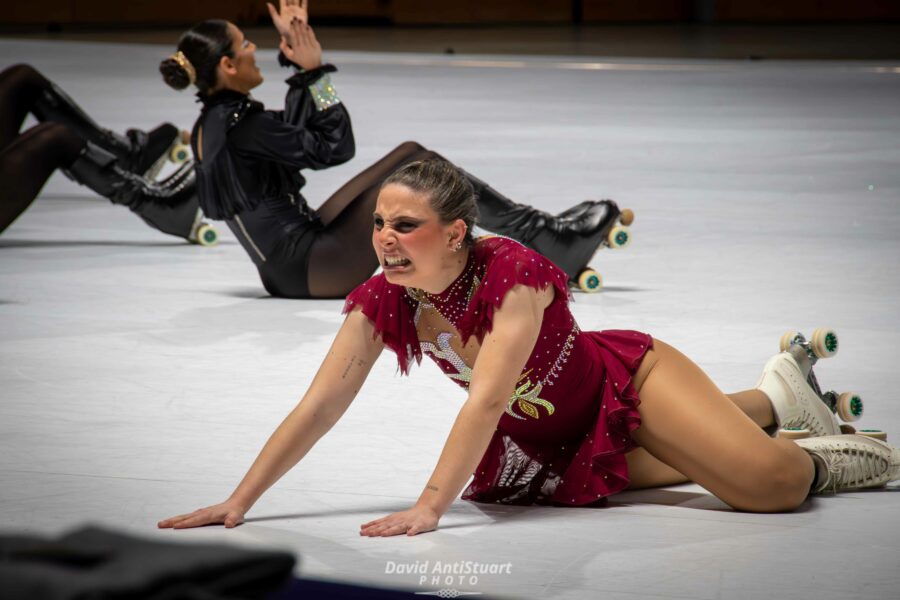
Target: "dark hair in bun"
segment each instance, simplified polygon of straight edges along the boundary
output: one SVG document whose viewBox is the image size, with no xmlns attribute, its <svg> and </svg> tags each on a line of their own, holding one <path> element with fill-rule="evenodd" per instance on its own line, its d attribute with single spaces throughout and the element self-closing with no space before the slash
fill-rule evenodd
<svg viewBox="0 0 900 600">
<path fill-rule="evenodd" d="M 192 74 L 195 78 L 194 83 L 201 95 L 207 95 L 217 85 L 217 67 L 222 56 L 233 57 L 233 41 L 228 31 L 228 21 L 215 19 L 203 21 L 184 32 L 178 42 L 177 49 L 190 64 L 184 66 L 174 55 L 160 62 L 159 69 L 165 82 L 171 87 L 177 90 L 185 89 L 191 84 Z M 192 67 L 194 74 L 189 71 Z"/>
<path fill-rule="evenodd" d="M 191 83 L 189 74 L 179 63 L 174 57 L 170 57 L 160 62 L 159 69 L 165 83 L 175 90 L 182 90 L 188 87 Z"/>
</svg>

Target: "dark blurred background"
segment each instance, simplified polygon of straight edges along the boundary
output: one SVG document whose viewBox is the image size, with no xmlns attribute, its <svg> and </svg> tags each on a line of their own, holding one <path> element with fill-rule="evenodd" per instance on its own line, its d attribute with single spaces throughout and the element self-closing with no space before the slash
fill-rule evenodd
<svg viewBox="0 0 900 600">
<path fill-rule="evenodd" d="M 900 0 L 374 0 L 311 0 L 311 21 L 327 49 L 420 52 L 498 53 L 705 58 L 900 59 Z M 276 46 L 264 0 L 47 0 L 43 2 L 8 0 L 0 13 L 0 34 L 6 37 L 100 40 L 147 43 L 173 43 L 184 26 L 209 17 L 226 18 L 245 28 L 261 47 Z"/>
</svg>

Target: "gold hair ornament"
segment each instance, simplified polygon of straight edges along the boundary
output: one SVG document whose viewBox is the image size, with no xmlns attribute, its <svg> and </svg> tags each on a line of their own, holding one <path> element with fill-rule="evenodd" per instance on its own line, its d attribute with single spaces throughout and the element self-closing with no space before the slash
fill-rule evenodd
<svg viewBox="0 0 900 600">
<path fill-rule="evenodd" d="M 196 80 L 196 70 L 187 58 L 182 51 L 178 50 L 175 54 L 171 56 L 187 74 L 191 85 L 195 84 Z"/>
</svg>

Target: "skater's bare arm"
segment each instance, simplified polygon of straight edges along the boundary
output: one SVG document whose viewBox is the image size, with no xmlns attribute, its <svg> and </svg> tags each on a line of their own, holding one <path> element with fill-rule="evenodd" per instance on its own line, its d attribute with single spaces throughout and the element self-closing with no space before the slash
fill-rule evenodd
<svg viewBox="0 0 900 600">
<path fill-rule="evenodd" d="M 458 495 L 477 466 L 487 447 L 538 337 L 545 308 L 553 301 L 554 289 L 539 291 L 523 286 L 516 286 L 506 296 L 500 309 L 495 313 L 492 331 L 485 338 L 475 362 L 467 400 L 461 409 L 451 430 L 435 470 L 415 506 L 411 509 L 364 524 L 360 534 L 368 536 L 412 535 L 435 529 L 439 519 Z"/>
<path fill-rule="evenodd" d="M 251 467 L 229 499 L 224 503 L 161 521 L 159 527 L 187 528 L 222 522 L 229 528 L 242 522 L 243 516 L 265 491 L 300 460 L 312 447 L 341 417 L 354 399 L 383 347 L 381 342 L 373 339 L 373 326 L 361 312 L 357 310 L 348 315 L 308 390 L 298 405 L 284 420 L 270 437 Z"/>
</svg>

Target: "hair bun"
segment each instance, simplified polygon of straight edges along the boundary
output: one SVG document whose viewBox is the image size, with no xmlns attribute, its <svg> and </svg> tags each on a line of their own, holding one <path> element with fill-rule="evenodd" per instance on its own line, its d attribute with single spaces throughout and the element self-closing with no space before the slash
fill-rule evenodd
<svg viewBox="0 0 900 600">
<path fill-rule="evenodd" d="M 169 57 L 160 62 L 159 69 L 165 83 L 175 90 L 182 90 L 188 87 L 191 83 L 191 79 L 189 74 L 185 68 L 173 57 Z"/>
</svg>

